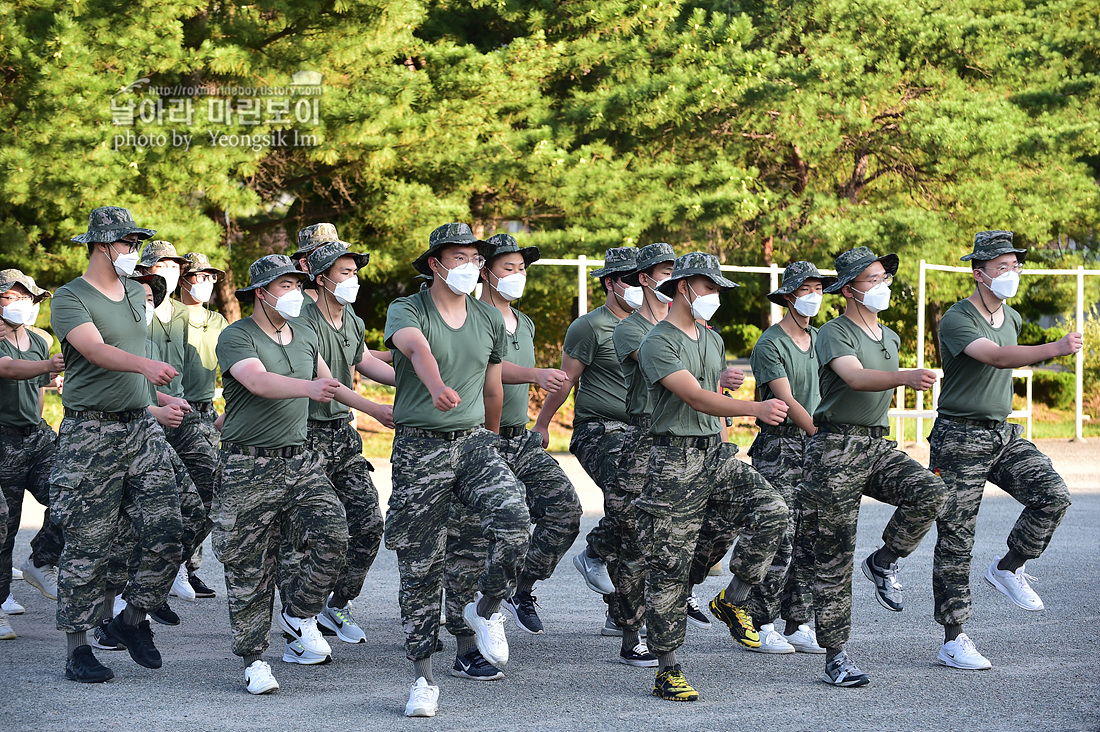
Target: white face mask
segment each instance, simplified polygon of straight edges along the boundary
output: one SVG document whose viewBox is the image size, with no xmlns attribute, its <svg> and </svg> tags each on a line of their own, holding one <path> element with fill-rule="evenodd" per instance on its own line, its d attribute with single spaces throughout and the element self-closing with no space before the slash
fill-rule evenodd
<svg viewBox="0 0 1100 732">
<path fill-rule="evenodd" d="M 170 271 L 162 271 L 160 272 L 154 272 L 165 280 L 166 284 L 166 297 L 174 293 L 179 280 L 179 273 Z"/>
<path fill-rule="evenodd" d="M 352 276 L 345 280 L 335 284 L 332 293 L 335 299 L 342 305 L 347 305 L 355 302 L 360 286 L 357 276 Z M 327 277 L 324 278 L 333 283 L 333 281 Z"/>
<path fill-rule="evenodd" d="M 214 283 L 209 281 L 203 282 L 195 282 L 189 289 L 190 294 L 197 302 L 204 303 L 209 302 L 212 296 Z"/>
<path fill-rule="evenodd" d="M 448 269 L 440 263 L 440 267 L 448 272 L 447 276 L 444 280 L 451 291 L 458 295 L 468 295 L 473 292 L 477 285 L 480 275 L 480 269 L 470 262 L 468 262 L 453 269 Z"/>
<path fill-rule="evenodd" d="M 629 286 L 624 290 L 623 299 L 630 308 L 634 310 L 640 309 L 644 303 L 644 293 L 642 288 L 638 286 Z"/>
<path fill-rule="evenodd" d="M 22 300 L 3 307 L 2 314 L 2 319 L 16 327 L 28 325 L 32 325 L 37 320 L 37 307 L 27 300 Z"/>
<path fill-rule="evenodd" d="M 1019 273 L 1014 271 L 1009 271 L 991 280 L 991 284 L 986 287 L 998 298 L 1002 300 L 1010 299 L 1016 295 L 1019 287 L 1020 279 Z"/>
<path fill-rule="evenodd" d="M 824 296 L 820 293 L 812 293 L 796 298 L 794 305 L 794 309 L 801 315 L 808 317 L 812 317 L 816 316 L 820 309 Z"/>
<path fill-rule="evenodd" d="M 874 314 L 886 310 L 889 306 L 891 294 L 890 287 L 884 283 L 880 283 L 866 292 L 862 292 L 853 288 L 854 292 L 859 292 L 864 296 L 861 304 Z"/>
<path fill-rule="evenodd" d="M 673 300 L 673 298 L 666 295 L 659 291 L 659 288 L 667 279 L 659 282 L 654 285 L 651 290 L 661 304 L 670 304 Z"/>
<path fill-rule="evenodd" d="M 113 245 L 108 245 L 111 250 L 115 252 L 117 256 L 112 263 L 115 272 L 121 277 L 129 277 L 133 274 L 140 259 L 140 254 L 137 252 L 122 254 L 115 250 Z"/>
<path fill-rule="evenodd" d="M 521 297 L 524 291 L 526 282 L 526 275 L 521 273 L 517 273 L 498 278 L 496 287 L 494 289 L 505 299 L 509 301 L 515 300 Z"/>
<path fill-rule="evenodd" d="M 287 319 L 292 319 L 298 317 L 304 300 L 304 296 L 300 289 L 295 289 L 288 292 L 281 297 L 277 299 L 274 309 L 282 316 Z M 263 289 L 271 296 L 270 290 Z"/>
<path fill-rule="evenodd" d="M 145 307 L 145 320 L 147 328 L 151 326 L 155 313 L 155 309 L 153 304 L 147 301 L 146 300 Z"/>
<path fill-rule="evenodd" d="M 720 298 L 718 293 L 715 293 L 702 296 L 698 296 L 689 284 L 689 290 L 696 295 L 696 299 L 690 304 L 694 318 L 709 321 L 720 305 Z"/>
</svg>

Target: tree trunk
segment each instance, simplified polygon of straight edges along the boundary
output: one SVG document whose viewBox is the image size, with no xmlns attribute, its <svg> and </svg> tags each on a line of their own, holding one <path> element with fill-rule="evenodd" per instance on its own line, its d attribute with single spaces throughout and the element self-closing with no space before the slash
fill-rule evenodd
<svg viewBox="0 0 1100 732">
<path fill-rule="evenodd" d="M 221 312 L 228 322 L 231 323 L 241 319 L 241 311 L 240 304 L 235 295 L 235 287 L 232 266 L 227 262 L 225 266 L 225 275 L 219 277 L 215 287 L 215 296 L 217 303 L 220 307 Z"/>
</svg>

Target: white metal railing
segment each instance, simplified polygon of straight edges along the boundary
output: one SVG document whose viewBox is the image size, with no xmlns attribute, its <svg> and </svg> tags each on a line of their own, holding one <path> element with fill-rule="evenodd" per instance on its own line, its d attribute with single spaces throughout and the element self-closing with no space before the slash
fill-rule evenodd
<svg viewBox="0 0 1100 732">
<path fill-rule="evenodd" d="M 917 392 L 917 406 L 914 410 L 905 408 L 905 395 L 906 387 L 900 386 L 895 389 L 895 407 L 889 410 L 887 418 L 895 420 L 894 436 L 899 443 L 903 442 L 905 433 L 905 420 L 913 418 L 916 422 L 915 444 L 922 444 L 924 437 L 924 429 L 923 424 L 925 419 L 934 419 L 937 415 L 937 410 L 943 374 L 942 369 L 933 369 L 938 377 L 931 390 L 931 409 L 924 409 L 920 398 L 923 392 Z M 1026 399 L 1025 408 L 1009 412 L 1008 419 L 1022 419 L 1026 421 L 1026 438 L 1030 440 L 1032 435 L 1033 409 L 1033 371 L 1029 369 L 1013 369 L 1012 374 L 1013 378 L 1024 378 L 1026 383 L 1025 389 Z"/>
</svg>

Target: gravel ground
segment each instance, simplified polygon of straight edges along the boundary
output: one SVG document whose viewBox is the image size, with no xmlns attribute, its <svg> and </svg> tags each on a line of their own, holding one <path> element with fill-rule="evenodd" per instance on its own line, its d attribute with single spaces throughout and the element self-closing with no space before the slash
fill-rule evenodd
<svg viewBox="0 0 1100 732">
<path fill-rule="evenodd" d="M 567 558 L 552 578 L 535 588 L 548 633 L 531 637 L 508 623 L 512 659 L 501 682 L 476 682 L 449 677 L 455 643 L 444 634 L 446 651 L 436 656 L 436 677 L 442 691 L 439 715 L 434 720 L 406 720 L 402 715 L 412 669 L 404 659 L 396 596 L 398 580 L 394 553 L 383 549 L 353 610 L 369 639 L 356 647 L 334 642 L 334 663 L 317 668 L 282 664 L 278 632 L 267 655 L 282 688 L 275 696 L 253 697 L 244 692 L 239 660 L 231 655 L 222 572 L 209 551 L 202 575 L 220 597 L 191 603 L 172 600 L 184 623 L 176 628 L 156 627 L 156 641 L 166 661 L 157 672 L 137 667 L 125 653 L 96 652 L 117 674 L 110 684 L 83 686 L 63 678 L 64 640 L 53 623 L 53 605 L 25 583 L 13 582 L 13 593 L 28 611 L 11 619 L 20 639 L 0 643 L 0 690 L 7 702 L 0 730 L 297 730 L 406 729 L 429 726 L 442 730 L 551 729 L 610 730 L 643 726 L 656 729 L 761 728 L 778 730 L 891 729 L 918 730 L 1100 730 L 1100 658 L 1093 632 L 1100 620 L 1100 459 L 1096 443 L 1041 442 L 1071 486 L 1075 502 L 1046 554 L 1027 566 L 1048 609 L 1026 614 L 986 584 L 981 575 L 993 555 L 1004 552 L 1004 539 L 1018 512 L 1018 504 L 990 486 L 980 513 L 972 579 L 976 615 L 966 629 L 995 667 L 988 672 L 949 671 L 935 662 L 942 632 L 932 619 L 931 566 L 934 533 L 901 565 L 907 609 L 893 614 L 877 605 L 869 583 L 856 573 L 851 656 L 873 679 L 868 687 L 838 690 L 819 682 L 823 657 L 798 654 L 773 658 L 735 648 L 723 628 L 690 629 L 681 656 L 686 675 L 703 696 L 696 704 L 673 704 L 650 697 L 653 671 L 617 664 L 617 640 L 598 636 L 604 605 L 582 582 Z M 857 553 L 860 558 L 874 549 L 891 508 L 865 500 L 861 516 Z M 560 457 L 580 489 L 586 512 L 578 552 L 599 511 L 599 494 L 568 455 Z M 29 510 L 14 555 L 21 564 L 39 511 Z M 698 593 L 706 601 L 726 584 L 728 577 L 710 577 Z M 388 464 L 376 461 L 379 488 L 388 489 Z"/>
</svg>

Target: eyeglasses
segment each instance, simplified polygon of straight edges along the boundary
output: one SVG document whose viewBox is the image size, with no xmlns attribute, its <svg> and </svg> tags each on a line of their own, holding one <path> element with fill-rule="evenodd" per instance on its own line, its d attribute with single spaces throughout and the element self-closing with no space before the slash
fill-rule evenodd
<svg viewBox="0 0 1100 732">
<path fill-rule="evenodd" d="M 191 277 L 195 283 L 206 282 L 214 283 L 218 282 L 218 276 L 214 274 L 200 272 L 192 274 L 186 275 L 187 277 Z"/>
<path fill-rule="evenodd" d="M 1013 271 L 1019 274 L 1023 269 L 1023 265 L 1017 261 L 1015 264 L 1007 265 L 1003 265 L 994 270 L 990 270 L 986 268 L 982 268 L 987 274 L 991 274 L 995 278 L 1009 271 Z"/>
<path fill-rule="evenodd" d="M 112 247 L 116 244 L 125 245 L 130 253 L 137 251 L 140 249 L 142 242 L 139 240 L 133 240 L 121 239 L 113 243 Z"/>
<path fill-rule="evenodd" d="M 448 257 L 455 265 L 456 267 L 471 263 L 479 269 L 483 267 L 486 261 L 484 257 L 480 255 L 475 255 L 471 258 L 461 254 L 458 254 Z"/>
<path fill-rule="evenodd" d="M 34 298 L 31 296 L 21 296 L 7 291 L 6 293 L 0 294 L 0 298 L 10 303 L 19 302 L 33 302 Z"/>
<path fill-rule="evenodd" d="M 874 287 L 880 284 L 884 284 L 888 286 L 892 283 L 894 277 L 891 273 L 880 276 L 877 275 L 863 280 L 853 280 L 852 283 L 867 283 Z"/>
</svg>

